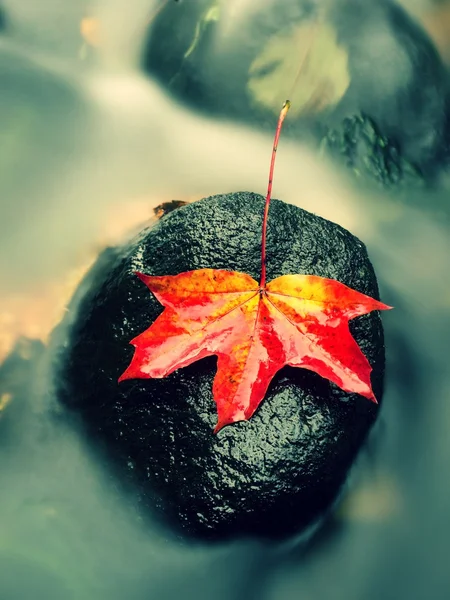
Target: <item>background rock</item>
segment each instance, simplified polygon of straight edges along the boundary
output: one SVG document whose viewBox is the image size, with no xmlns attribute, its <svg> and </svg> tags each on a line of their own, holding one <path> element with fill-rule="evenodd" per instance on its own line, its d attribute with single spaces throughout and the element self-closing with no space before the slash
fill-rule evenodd
<svg viewBox="0 0 450 600">
<path fill-rule="evenodd" d="M 260 128 L 272 129 L 274 117 L 287 97 L 293 101 L 292 110 L 285 131 L 294 137 L 316 143 L 327 129 L 339 128 L 345 120 L 363 114 L 374 121 L 381 134 L 397 144 L 406 161 L 418 166 L 425 175 L 432 175 L 448 158 L 449 130 L 449 94 L 448 75 L 437 52 L 428 36 L 403 8 L 390 0 L 374 2 L 353 0 L 314 3 L 309 0 L 287 0 L 283 4 L 270 0 L 259 4 L 230 2 L 215 0 L 198 0 L 184 3 L 168 2 L 151 25 L 143 61 L 146 70 L 179 98 L 204 111 L 253 123 Z"/>
<path fill-rule="evenodd" d="M 212 396 L 212 381 L 215 374 L 216 358 L 205 359 L 162 380 L 131 380 L 118 385 L 117 380 L 130 361 L 133 351 L 128 341 L 145 329 L 163 310 L 133 273 L 137 270 L 156 275 L 172 274 L 207 267 L 244 271 L 257 278 L 260 266 L 260 237 L 264 198 L 247 192 L 208 198 L 177 210 L 162 218 L 158 225 L 144 231 L 127 246 L 106 252 L 84 282 L 55 340 L 59 347 L 57 384 L 61 401 L 81 414 L 93 438 L 103 439 L 126 474 L 137 486 L 143 503 L 159 507 L 172 525 L 190 534 L 212 537 L 252 534 L 278 536 L 293 532 L 313 522 L 332 503 L 361 445 L 376 417 L 378 408 L 363 397 L 346 393 L 310 371 L 286 367 L 275 378 L 263 403 L 251 420 L 227 427 L 213 436 L 216 412 Z M 377 283 L 363 244 L 341 227 L 290 205 L 275 200 L 271 206 L 268 231 L 268 280 L 290 273 L 310 273 L 337 279 L 363 293 L 378 297 Z M 352 333 L 373 366 L 372 383 L 377 398 L 381 400 L 384 363 L 383 334 L 379 314 L 372 313 L 351 322 Z"/>
<path fill-rule="evenodd" d="M 322 141 L 321 147 L 326 153 L 339 160 L 361 180 L 372 182 L 387 190 L 401 187 L 406 189 L 423 187 L 425 183 L 421 172 L 403 157 L 399 147 L 392 139 L 382 135 L 373 120 L 365 115 L 359 115 L 344 120 L 339 128 L 330 130 Z"/>
</svg>

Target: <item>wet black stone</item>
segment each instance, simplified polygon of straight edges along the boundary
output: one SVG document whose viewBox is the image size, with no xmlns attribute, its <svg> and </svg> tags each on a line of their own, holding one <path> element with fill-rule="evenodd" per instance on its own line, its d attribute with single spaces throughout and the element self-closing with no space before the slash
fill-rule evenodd
<svg viewBox="0 0 450 600">
<path fill-rule="evenodd" d="M 212 431 L 217 419 L 212 393 L 216 358 L 204 359 L 161 380 L 134 380 L 116 383 L 134 353 L 128 341 L 147 328 L 163 309 L 133 272 L 162 275 L 209 267 L 242 271 L 258 278 L 260 266 L 260 240 L 264 198 L 248 192 L 211 197 L 173 211 L 124 247 L 107 251 L 85 280 L 60 332 L 67 330 L 59 343 L 57 384 L 61 402 L 81 414 L 94 439 L 102 439 L 116 461 L 129 473 L 140 495 L 150 506 L 157 506 L 166 521 L 178 531 L 197 536 L 216 538 L 250 534 L 278 537 L 307 527 L 331 505 L 380 408 L 359 395 L 345 393 L 333 384 L 309 371 L 286 367 L 275 377 L 261 406 L 250 421 L 227 426 L 216 435 Z M 343 228 L 291 205 L 275 200 L 271 205 L 268 230 L 268 280 L 290 273 L 310 273 L 337 279 L 363 293 L 378 297 L 377 282 L 363 244 Z M 350 330 L 373 366 L 372 381 L 376 396 L 381 401 L 384 364 L 383 333 L 379 314 L 375 313 L 353 320 Z"/>
</svg>

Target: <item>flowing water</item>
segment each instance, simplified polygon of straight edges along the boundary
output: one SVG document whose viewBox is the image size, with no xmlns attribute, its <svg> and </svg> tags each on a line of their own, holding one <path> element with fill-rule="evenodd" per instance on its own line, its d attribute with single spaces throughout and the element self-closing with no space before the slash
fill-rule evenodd
<svg viewBox="0 0 450 600">
<path fill-rule="evenodd" d="M 382 300 L 396 308 L 383 316 L 386 336 L 387 370 L 384 401 L 380 417 L 351 474 L 345 492 L 319 532 L 307 544 L 295 539 L 282 544 L 248 540 L 212 545 L 177 543 L 155 524 L 144 523 L 118 491 L 101 460 L 74 425 L 51 417 L 47 372 L 23 368 L 21 400 L 2 394 L 0 405 L 0 600 L 167 600 L 179 597 L 203 600 L 306 600 L 445 599 L 449 597 L 450 485 L 447 472 L 450 456 L 450 343 L 449 223 L 450 187 L 445 172 L 432 190 L 412 193 L 400 199 L 353 184 L 311 150 L 286 137 L 280 144 L 273 195 L 343 225 L 364 241 L 378 275 Z M 4 0 L 5 30 L 0 39 L 0 303 L 1 351 L 6 355 L 17 334 L 43 339 L 60 316 L 58 306 L 102 247 L 152 217 L 152 208 L 170 199 L 194 200 L 211 194 L 239 190 L 265 192 L 272 136 L 237 124 L 197 114 L 173 99 L 139 70 L 139 54 L 146 31 L 145 23 L 155 6 L 144 0 L 93 3 L 56 0 Z M 33 353 L 43 347 L 22 342 L 16 349 L 16 361 L 5 362 L 0 371 L 0 385 Z M 97 18 L 104 28 L 91 34 L 91 45 L 79 35 L 79 23 L 84 17 Z"/>
</svg>

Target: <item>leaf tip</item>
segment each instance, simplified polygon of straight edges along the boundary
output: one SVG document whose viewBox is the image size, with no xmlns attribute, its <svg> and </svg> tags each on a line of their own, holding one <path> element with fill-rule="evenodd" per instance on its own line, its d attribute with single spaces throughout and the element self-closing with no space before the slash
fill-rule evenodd
<svg viewBox="0 0 450 600">
<path fill-rule="evenodd" d="M 386 304 L 379 301 L 376 301 L 377 307 L 376 305 L 376 310 L 390 310 L 394 309 L 394 307 Z"/>
<path fill-rule="evenodd" d="M 134 273 L 133 274 L 137 276 L 139 279 L 145 283 L 147 283 L 148 278 L 149 276 L 142 273 L 138 271 L 134 271 Z"/>
<path fill-rule="evenodd" d="M 372 402 L 377 405 L 379 404 L 375 395 L 371 387 L 369 393 L 365 394 L 365 397 Z"/>
<path fill-rule="evenodd" d="M 131 379 L 136 378 L 136 373 L 134 373 L 131 369 L 131 363 L 120 376 L 118 379 L 118 383 Z"/>
<path fill-rule="evenodd" d="M 225 417 L 219 418 L 215 428 L 214 429 L 213 433 L 216 434 L 224 427 L 233 423 L 236 422 L 236 418 L 235 420 L 231 415 L 229 418 Z"/>
</svg>

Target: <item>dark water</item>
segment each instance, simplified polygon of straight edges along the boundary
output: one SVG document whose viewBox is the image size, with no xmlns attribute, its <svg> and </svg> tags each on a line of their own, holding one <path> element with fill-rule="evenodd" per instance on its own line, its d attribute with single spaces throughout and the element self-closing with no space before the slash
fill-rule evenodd
<svg viewBox="0 0 450 600">
<path fill-rule="evenodd" d="M 380 417 L 349 479 L 347 489 L 322 528 L 308 543 L 293 539 L 279 546 L 250 540 L 212 546 L 177 544 L 154 524 L 145 524 L 122 496 L 101 461 L 74 425 L 49 417 L 53 406 L 45 369 L 19 371 L 24 382 L 14 411 L 14 400 L 0 419 L 0 600 L 135 600 L 185 598 L 237 600 L 306 600 L 445 599 L 449 597 L 450 482 L 447 474 L 450 457 L 450 344 L 449 221 L 450 187 L 445 170 L 432 190 L 390 196 L 350 182 L 311 151 L 290 140 L 281 142 L 273 195 L 342 224 L 366 243 L 378 276 L 383 300 L 396 308 L 384 316 L 387 353 L 386 391 Z M 16 294 L 29 298 L 31 311 L 38 285 L 59 279 L 77 265 L 86 248 L 95 249 L 101 241 L 104 222 L 119 207 L 143 198 L 150 208 L 165 200 L 192 198 L 241 189 L 264 193 L 273 136 L 191 112 L 138 72 L 139 52 L 152 6 L 148 1 L 108 2 L 97 8 L 105 30 L 100 48 L 84 48 L 77 29 L 89 6 L 87 2 L 39 1 L 4 1 L 7 28 L 0 40 L 0 231 L 0 299 Z M 22 364 L 10 364 L 0 370 L 0 383 Z M 379 16 L 380 53 L 386 34 Z M 21 351 L 40 354 L 39 345 Z M 372 62 L 373 77 L 382 76 Z"/>
</svg>

